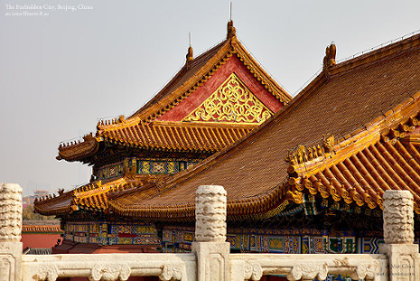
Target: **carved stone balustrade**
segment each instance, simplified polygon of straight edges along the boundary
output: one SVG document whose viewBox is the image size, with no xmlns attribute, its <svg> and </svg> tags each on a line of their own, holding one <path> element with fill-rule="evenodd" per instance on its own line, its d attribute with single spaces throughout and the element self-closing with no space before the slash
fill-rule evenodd
<svg viewBox="0 0 420 281">
<path fill-rule="evenodd" d="M 59 277 L 87 277 L 92 281 L 106 280 L 107 281 L 126 280 L 131 276 L 157 276 L 164 281 L 176 280 L 191 281 L 195 280 L 195 275 L 196 259 L 194 254 L 62 254 L 58 255 L 47 255 L 43 256 L 31 255 L 23 255 L 24 271 L 23 280 L 43 280 L 54 281 Z"/>
<path fill-rule="evenodd" d="M 196 193 L 196 226 L 195 241 L 192 245 L 192 254 L 91 254 L 35 255 L 22 255 L 21 230 L 21 187 L 15 184 L 0 184 L 0 281 L 36 281 L 54 281 L 61 277 L 86 277 L 93 281 L 104 280 L 108 281 L 125 280 L 132 276 L 156 276 L 165 281 L 175 280 L 192 281 L 227 281 L 260 280 L 263 275 L 285 275 L 289 281 L 304 280 L 308 281 L 313 279 L 324 280 L 328 274 L 337 274 L 349 276 L 354 280 L 383 281 L 420 281 L 420 258 L 418 245 L 414 244 L 414 228 L 413 201 L 411 193 L 404 191 L 386 191 L 384 198 L 384 235 L 386 244 L 380 245 L 380 254 L 292 254 L 230 254 L 230 245 L 226 240 L 226 192 L 222 186 L 200 186 Z"/>
<path fill-rule="evenodd" d="M 328 274 L 340 274 L 345 276 L 349 276 L 354 280 L 368 280 L 383 281 L 387 280 L 388 270 L 387 259 L 385 255 L 349 254 L 248 254 L 230 254 L 232 273 L 232 281 L 247 280 L 260 280 L 263 275 L 285 275 L 289 281 L 304 280 L 311 280 L 316 279 L 321 280 L 325 280 Z"/>
</svg>

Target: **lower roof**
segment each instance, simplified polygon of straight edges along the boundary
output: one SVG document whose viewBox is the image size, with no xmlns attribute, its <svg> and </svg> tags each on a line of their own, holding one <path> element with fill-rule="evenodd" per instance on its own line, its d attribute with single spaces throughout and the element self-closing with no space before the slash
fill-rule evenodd
<svg viewBox="0 0 420 281">
<path fill-rule="evenodd" d="M 37 212 L 44 215 L 61 215 L 70 213 L 79 210 L 90 210 L 107 211 L 108 208 L 109 196 L 134 187 L 140 187 L 164 177 L 167 175 L 127 175 L 119 178 L 115 178 L 104 181 L 99 180 L 79 187 L 71 191 L 64 193 L 57 197 L 45 197 L 35 201 L 34 207 Z"/>
</svg>

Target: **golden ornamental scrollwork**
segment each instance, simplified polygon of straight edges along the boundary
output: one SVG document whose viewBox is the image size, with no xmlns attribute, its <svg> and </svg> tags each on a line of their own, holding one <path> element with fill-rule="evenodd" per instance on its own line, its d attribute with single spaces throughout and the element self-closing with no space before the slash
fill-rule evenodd
<svg viewBox="0 0 420 281">
<path fill-rule="evenodd" d="M 250 123 L 262 123 L 274 114 L 252 93 L 233 72 L 226 81 L 208 98 L 196 109 L 183 119 L 183 121 L 212 121 L 227 122 Z"/>
</svg>

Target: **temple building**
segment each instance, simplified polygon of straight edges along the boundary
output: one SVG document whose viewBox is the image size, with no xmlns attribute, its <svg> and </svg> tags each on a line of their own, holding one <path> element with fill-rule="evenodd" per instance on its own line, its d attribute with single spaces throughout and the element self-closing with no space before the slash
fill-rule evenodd
<svg viewBox="0 0 420 281">
<path fill-rule="evenodd" d="M 120 251 L 177 252 L 189 251 L 194 237 L 195 191 L 199 185 L 220 184 L 227 190 L 228 239 L 233 252 L 316 253 L 377 253 L 379 243 L 383 242 L 382 224 L 383 192 L 390 189 L 409 190 L 414 197 L 416 227 L 419 231 L 420 196 L 420 33 L 340 63 L 335 62 L 336 45 L 327 46 L 322 72 L 293 99 L 267 75 L 237 40 L 233 26 L 229 22 L 227 39 L 194 60 L 189 50 L 186 64 L 168 85 L 141 109 L 127 119 L 122 117 L 110 123 L 99 123 L 96 134 L 87 135 L 83 141 L 59 147 L 59 158 L 93 165 L 92 181 L 88 185 L 35 202 L 38 213 L 60 217 L 64 228 L 64 243 L 54 251 L 67 253 Z"/>
<path fill-rule="evenodd" d="M 60 190 L 58 196 L 47 196 L 35 203 L 35 210 L 44 215 L 55 215 L 62 219 L 63 228 L 67 230 L 61 250 L 65 248 L 68 242 L 93 244 L 91 251 L 160 251 L 162 243 L 158 234 L 159 230 L 153 222 L 144 222 L 137 224 L 121 224 L 122 218 L 109 212 L 109 200 L 123 191 L 133 189 L 147 189 L 149 185 L 164 184 L 175 173 L 193 169 L 194 165 L 242 139 L 286 105 L 291 99 L 290 95 L 271 78 L 252 57 L 238 40 L 233 22 L 229 21 L 227 28 L 227 39 L 194 59 L 193 49 L 189 46 L 185 64 L 170 82 L 153 98 L 131 116 L 98 122 L 96 133 L 85 135 L 82 140 L 60 145 L 57 160 L 78 161 L 92 166 L 92 175 L 89 183 L 70 191 Z M 137 245 L 132 249 L 126 249 L 126 245 Z M 71 246 L 71 251 L 80 251 Z M 81 251 L 89 251 L 83 246 Z"/>
</svg>

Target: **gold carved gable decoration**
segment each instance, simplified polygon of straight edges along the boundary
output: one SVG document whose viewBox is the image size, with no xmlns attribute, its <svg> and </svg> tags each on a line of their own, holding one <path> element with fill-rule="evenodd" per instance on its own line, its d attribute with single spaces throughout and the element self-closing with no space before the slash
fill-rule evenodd
<svg viewBox="0 0 420 281">
<path fill-rule="evenodd" d="M 263 122 L 272 116 L 273 114 L 243 83 L 233 72 L 223 84 L 197 108 L 182 120 L 185 121 L 209 121 L 226 122 L 249 123 L 259 123 Z"/>
</svg>

